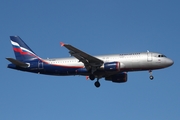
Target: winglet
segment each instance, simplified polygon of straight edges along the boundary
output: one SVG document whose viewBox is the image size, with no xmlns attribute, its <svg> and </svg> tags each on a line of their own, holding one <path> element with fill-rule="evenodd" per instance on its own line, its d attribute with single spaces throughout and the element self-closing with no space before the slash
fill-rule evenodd
<svg viewBox="0 0 180 120">
<path fill-rule="evenodd" d="M 59 45 L 64 46 L 64 43 L 62 42 L 59 43 L 61 44 Z"/>
</svg>

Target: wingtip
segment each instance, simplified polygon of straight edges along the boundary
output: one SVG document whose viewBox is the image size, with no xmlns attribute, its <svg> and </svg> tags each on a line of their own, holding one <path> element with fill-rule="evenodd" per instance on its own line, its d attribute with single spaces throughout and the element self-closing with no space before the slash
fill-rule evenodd
<svg viewBox="0 0 180 120">
<path fill-rule="evenodd" d="M 64 46 L 64 43 L 62 42 L 59 43 L 61 44 L 59 45 Z"/>
</svg>

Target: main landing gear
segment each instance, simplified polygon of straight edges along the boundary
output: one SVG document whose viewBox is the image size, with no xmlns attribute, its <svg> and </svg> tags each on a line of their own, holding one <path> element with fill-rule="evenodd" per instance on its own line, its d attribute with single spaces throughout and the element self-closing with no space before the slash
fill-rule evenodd
<svg viewBox="0 0 180 120">
<path fill-rule="evenodd" d="M 150 69 L 149 71 L 150 77 L 149 75 L 150 80 L 153 80 L 154 78 L 152 74 L 152 71 Z"/>
<path fill-rule="evenodd" d="M 92 82 L 95 78 L 96 77 L 92 74 L 89 75 L 90 80 L 92 80 Z"/>
<path fill-rule="evenodd" d="M 98 79 L 94 84 L 98 89 L 100 87 L 100 83 Z"/>
<path fill-rule="evenodd" d="M 98 89 L 100 86 L 99 78 L 97 78 L 97 80 L 94 84 Z M 92 80 L 92 82 L 95 78 L 96 77 L 92 74 L 89 75 L 90 80 Z"/>
</svg>

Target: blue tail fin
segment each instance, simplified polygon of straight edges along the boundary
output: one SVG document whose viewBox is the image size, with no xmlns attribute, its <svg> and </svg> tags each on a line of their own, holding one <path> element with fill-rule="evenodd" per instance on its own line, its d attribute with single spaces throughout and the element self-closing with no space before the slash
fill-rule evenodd
<svg viewBox="0 0 180 120">
<path fill-rule="evenodd" d="M 30 61 L 35 60 L 39 58 L 28 46 L 19 36 L 10 36 L 11 44 L 12 44 L 16 59 L 23 62 L 28 61 Z"/>
</svg>

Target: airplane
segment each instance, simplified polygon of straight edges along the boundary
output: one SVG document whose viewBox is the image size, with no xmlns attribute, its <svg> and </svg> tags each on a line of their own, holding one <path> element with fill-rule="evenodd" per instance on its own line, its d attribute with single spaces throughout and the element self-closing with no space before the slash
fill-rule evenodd
<svg viewBox="0 0 180 120">
<path fill-rule="evenodd" d="M 169 58 L 162 54 L 148 51 L 146 52 L 133 53 L 125 54 L 120 54 L 106 55 L 94 56 L 90 55 L 75 47 L 69 44 L 66 44 L 60 41 L 60 45 L 68 49 L 71 56 L 73 56 L 74 57 L 64 58 L 51 58 L 43 59 L 35 54 L 29 46 L 18 36 L 10 36 L 10 40 L 13 47 L 13 51 L 14 51 L 16 59 L 12 58 L 5 58 L 12 63 L 7 65 L 7 67 L 13 69 L 22 71 L 48 75 L 62 76 L 79 75 L 86 76 L 87 79 L 93 80 L 97 79 L 94 83 L 94 84 L 97 88 L 101 86 L 99 81 L 101 78 L 105 78 L 105 80 L 117 83 L 123 83 L 127 82 L 127 72 L 138 71 L 149 71 L 150 76 L 149 77 L 152 81 L 153 79 L 152 70 L 155 70 L 165 68 L 171 66 L 175 62 Z"/>
</svg>

